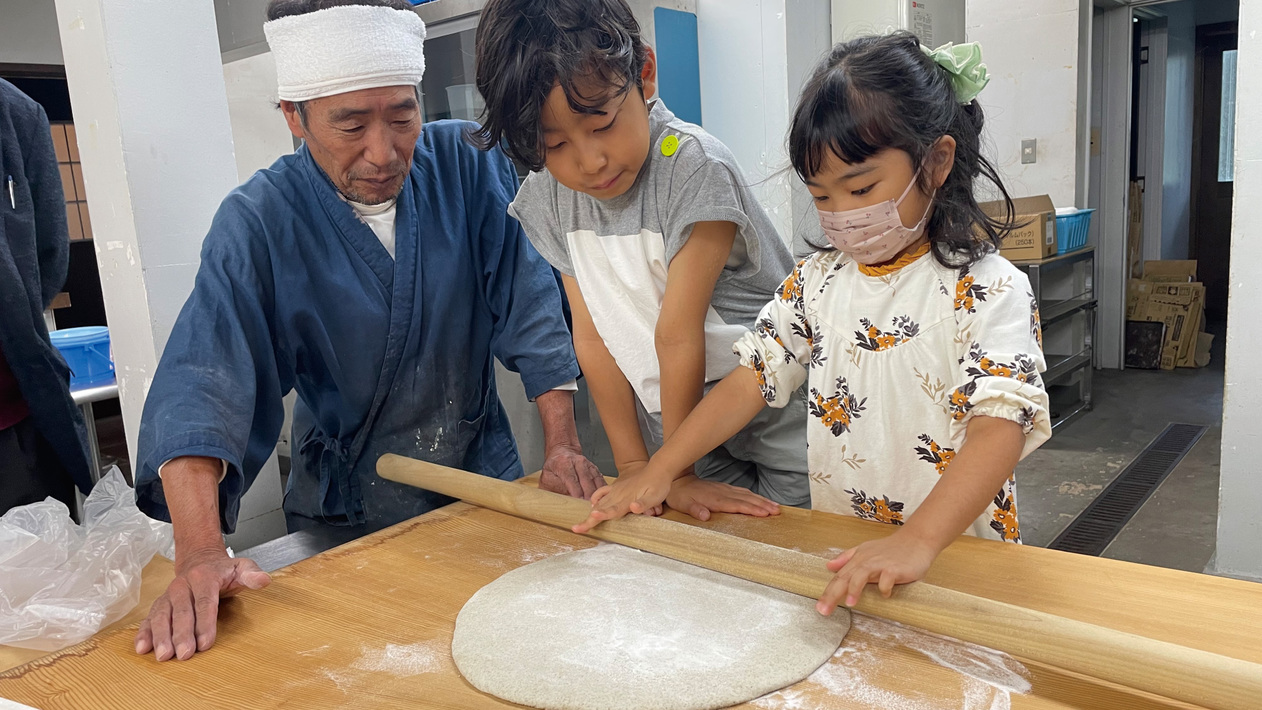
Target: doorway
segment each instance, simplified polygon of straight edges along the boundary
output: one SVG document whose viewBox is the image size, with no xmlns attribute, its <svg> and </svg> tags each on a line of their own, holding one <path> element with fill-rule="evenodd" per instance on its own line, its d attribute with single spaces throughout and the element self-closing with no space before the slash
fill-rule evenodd
<svg viewBox="0 0 1262 710">
<path fill-rule="evenodd" d="M 1205 285 L 1206 319 L 1211 323 L 1225 323 L 1227 314 L 1231 226 L 1234 172 L 1235 93 L 1237 22 L 1198 27 L 1196 41 L 1196 82 L 1193 130 L 1192 193 L 1192 215 L 1189 246 L 1190 257 L 1198 261 L 1198 274 Z"/>
</svg>

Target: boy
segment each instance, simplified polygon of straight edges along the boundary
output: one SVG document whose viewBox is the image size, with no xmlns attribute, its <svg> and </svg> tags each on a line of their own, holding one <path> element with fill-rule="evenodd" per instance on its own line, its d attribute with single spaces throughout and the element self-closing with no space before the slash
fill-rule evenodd
<svg viewBox="0 0 1262 710">
<path fill-rule="evenodd" d="M 660 100 L 646 100 L 655 93 L 655 58 L 624 0 L 490 0 L 482 13 L 477 40 L 477 85 L 487 105 L 483 129 L 472 137 L 484 149 L 502 143 L 511 156 L 532 170 L 510 208 L 536 248 L 561 274 L 573 313 L 574 346 L 609 438 L 620 477 L 634 476 L 647 463 L 650 450 L 669 437 L 700 400 L 707 385 L 720 379 L 738 365 L 732 344 L 752 328 L 759 311 L 792 268 L 792 257 L 747 185 L 729 149 L 699 127 L 677 119 Z M 704 520 L 713 511 L 776 514 L 776 503 L 808 506 L 804 398 L 784 410 L 767 409 L 744 430 L 696 464 L 695 474 L 678 479 L 667 504 Z"/>
</svg>

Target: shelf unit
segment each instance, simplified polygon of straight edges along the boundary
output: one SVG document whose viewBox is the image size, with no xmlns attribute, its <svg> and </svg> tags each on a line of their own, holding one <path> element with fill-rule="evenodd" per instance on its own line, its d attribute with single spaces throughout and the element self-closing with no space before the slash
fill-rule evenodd
<svg viewBox="0 0 1262 710">
<path fill-rule="evenodd" d="M 1026 273 L 1039 306 L 1045 344 L 1049 342 L 1047 335 L 1054 327 L 1058 328 L 1076 321 L 1075 316 L 1080 314 L 1086 319 L 1081 334 L 1067 349 L 1071 354 L 1044 353 L 1047 369 L 1043 376 L 1045 385 L 1050 388 L 1059 384 L 1069 384 L 1074 376 L 1080 374 L 1078 400 L 1061 404 L 1053 401 L 1053 430 L 1076 420 L 1092 409 L 1092 384 L 1094 364 L 1094 337 L 1098 304 L 1094 288 L 1095 252 L 1094 247 L 1089 246 L 1068 253 L 1037 260 L 1014 261 L 1013 264 Z M 1068 297 L 1052 297 L 1045 294 L 1049 273 L 1064 274 L 1068 269 Z"/>
</svg>

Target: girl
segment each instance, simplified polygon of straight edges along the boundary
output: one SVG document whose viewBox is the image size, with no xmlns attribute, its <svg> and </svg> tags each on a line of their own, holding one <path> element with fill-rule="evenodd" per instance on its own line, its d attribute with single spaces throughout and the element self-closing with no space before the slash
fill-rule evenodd
<svg viewBox="0 0 1262 710">
<path fill-rule="evenodd" d="M 1049 438 L 1048 400 L 1039 374 L 1044 368 L 1037 305 L 1025 275 L 995 252 L 1002 233 L 1012 226 L 1012 204 L 993 166 L 979 154 L 982 109 L 974 99 L 987 80 L 976 44 L 928 51 L 909 33 L 860 38 L 837 46 L 816 70 L 797 106 L 789 139 L 791 162 L 814 196 L 827 245 L 799 263 L 761 313 L 754 331 L 735 343 L 742 364 L 710 392 L 644 469 L 595 494 L 591 516 L 574 530 L 584 532 L 603 520 L 651 510 L 664 499 L 672 481 L 691 463 L 738 430 L 765 406 L 782 407 L 805 378 L 808 385 L 808 460 L 813 508 L 899 526 L 893 535 L 846 550 L 827 565 L 835 574 L 817 609 L 826 615 L 841 601 L 852 607 L 869 581 L 888 597 L 894 585 L 920 580 L 936 556 L 961 533 L 1019 543 L 1013 471 L 1017 462 Z M 1008 206 L 1006 220 L 984 214 L 974 197 L 974 182 L 981 177 L 995 184 Z"/>
</svg>

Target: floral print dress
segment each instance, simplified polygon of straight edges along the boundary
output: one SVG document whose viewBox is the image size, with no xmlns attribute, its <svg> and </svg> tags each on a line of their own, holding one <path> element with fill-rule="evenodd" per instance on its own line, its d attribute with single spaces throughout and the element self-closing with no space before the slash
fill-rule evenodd
<svg viewBox="0 0 1262 710">
<path fill-rule="evenodd" d="M 1047 397 L 1040 374 L 1045 369 L 1037 304 L 1026 276 L 1000 255 L 988 255 L 969 268 L 953 269 L 940 265 L 925 247 L 889 267 L 862 266 L 836 251 L 820 252 L 800 261 L 759 316 L 755 329 L 734 346 L 743 366 L 753 368 L 768 404 L 783 408 L 805 379 L 808 386 L 808 462 L 813 508 L 899 525 L 922 503 L 963 444 L 968 422 L 977 415 L 1019 422 L 1027 436 L 1022 459 L 1051 436 Z M 1010 479 L 966 532 L 981 537 L 1020 543 L 1014 480 Z"/>
</svg>

